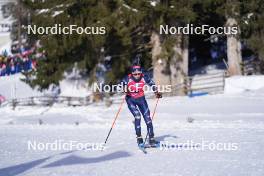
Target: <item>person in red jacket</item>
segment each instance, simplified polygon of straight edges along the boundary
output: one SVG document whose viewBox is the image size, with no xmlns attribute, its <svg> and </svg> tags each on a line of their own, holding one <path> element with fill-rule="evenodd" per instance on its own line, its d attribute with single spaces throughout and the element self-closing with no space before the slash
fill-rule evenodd
<svg viewBox="0 0 264 176">
<path fill-rule="evenodd" d="M 153 80 L 147 75 L 142 73 L 142 68 L 138 65 L 133 65 L 132 68 L 131 74 L 130 74 L 123 80 L 123 84 L 126 86 L 126 100 L 128 107 L 130 111 L 133 115 L 135 119 L 135 129 L 137 138 L 137 142 L 139 146 L 143 145 L 143 139 L 141 133 L 141 115 L 142 115 L 146 124 L 149 136 L 149 144 L 152 146 L 158 143 L 154 138 L 154 131 L 152 121 L 150 115 L 150 110 L 149 110 L 147 102 L 144 95 L 144 87 L 146 84 L 150 86 L 154 92 L 157 98 L 162 98 L 162 94 L 158 91 Z"/>
</svg>

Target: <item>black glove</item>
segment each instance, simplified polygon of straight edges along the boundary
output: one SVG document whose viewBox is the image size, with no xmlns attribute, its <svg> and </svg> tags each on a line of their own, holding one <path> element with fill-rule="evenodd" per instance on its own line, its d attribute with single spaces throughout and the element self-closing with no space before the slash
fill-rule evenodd
<svg viewBox="0 0 264 176">
<path fill-rule="evenodd" d="M 155 92 L 156 99 L 157 98 L 162 98 L 162 93 L 160 92 Z"/>
</svg>

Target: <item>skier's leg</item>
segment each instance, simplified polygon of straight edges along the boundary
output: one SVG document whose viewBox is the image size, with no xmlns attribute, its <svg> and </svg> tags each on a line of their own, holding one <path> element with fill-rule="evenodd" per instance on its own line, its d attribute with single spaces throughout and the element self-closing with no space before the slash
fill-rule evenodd
<svg viewBox="0 0 264 176">
<path fill-rule="evenodd" d="M 147 102 L 143 96 L 143 99 L 141 100 L 141 104 L 139 105 L 138 106 L 144 118 L 145 122 L 146 123 L 149 137 L 149 145 L 152 147 L 157 147 L 159 146 L 159 142 L 154 139 L 154 131 L 151 116 L 150 118 L 150 113 Z"/>
<path fill-rule="evenodd" d="M 128 107 L 130 111 L 133 115 L 135 119 L 135 129 L 137 137 L 141 137 L 141 117 L 140 112 L 137 107 L 136 103 L 134 102 L 132 98 L 128 97 L 130 98 L 126 98 L 126 100 Z"/>
<path fill-rule="evenodd" d="M 146 123 L 149 136 L 149 138 L 153 138 L 154 137 L 154 133 L 152 121 L 150 115 L 150 111 L 148 107 L 147 101 L 146 101 L 145 97 L 142 97 L 142 98 L 139 103 L 138 106 L 140 111 L 143 116 L 145 123 Z"/>
</svg>

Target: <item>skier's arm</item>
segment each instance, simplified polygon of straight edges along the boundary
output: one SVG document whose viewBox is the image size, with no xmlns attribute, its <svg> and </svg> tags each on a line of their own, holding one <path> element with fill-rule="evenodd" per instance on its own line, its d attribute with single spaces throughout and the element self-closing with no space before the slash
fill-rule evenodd
<svg viewBox="0 0 264 176">
<path fill-rule="evenodd" d="M 157 87 L 155 83 L 148 75 L 144 75 L 144 79 L 146 83 L 150 86 L 151 86 L 152 90 L 152 92 L 153 90 L 157 98 L 162 98 L 162 94 L 159 92 Z"/>
<path fill-rule="evenodd" d="M 122 90 L 122 91 L 126 93 L 127 91 L 128 77 L 127 76 L 123 79 L 122 80 L 118 85 Z"/>
<path fill-rule="evenodd" d="M 144 74 L 144 79 L 146 83 L 147 84 L 151 87 L 154 92 L 158 91 L 157 90 L 157 87 L 155 83 L 148 75 Z"/>
</svg>

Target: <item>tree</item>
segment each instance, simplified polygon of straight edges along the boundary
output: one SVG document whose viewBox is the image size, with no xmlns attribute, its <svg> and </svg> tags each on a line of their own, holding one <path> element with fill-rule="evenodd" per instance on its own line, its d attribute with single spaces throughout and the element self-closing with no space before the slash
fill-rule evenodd
<svg viewBox="0 0 264 176">
<path fill-rule="evenodd" d="M 162 85 L 166 84 L 181 85 L 188 74 L 188 70 L 189 36 L 184 34 L 166 35 L 159 35 L 159 29 L 160 25 L 167 25 L 176 27 L 183 26 L 191 23 L 198 24 L 204 24 L 208 19 L 213 21 L 215 16 L 218 16 L 217 21 L 218 24 L 229 26 L 237 26 L 240 32 L 236 35 L 227 35 L 227 37 L 229 71 L 231 75 L 240 74 L 241 50 L 241 42 L 245 37 L 249 44 L 259 56 L 263 58 L 262 48 L 256 44 L 263 38 L 263 25 L 261 21 L 263 18 L 263 5 L 255 5 L 262 0 L 247 1 L 229 0 L 192 0 L 188 1 L 182 0 L 177 1 L 171 0 L 150 1 L 134 0 L 121 0 L 117 1 L 113 0 L 106 1 L 86 0 L 70 0 L 46 1 L 38 0 L 36 1 L 26 0 L 21 2 L 30 12 L 32 25 L 47 27 L 57 24 L 64 26 L 75 24 L 81 27 L 91 26 L 96 27 L 105 26 L 107 31 L 105 35 L 88 35 L 84 34 L 60 35 L 29 35 L 30 40 L 39 41 L 42 46 L 42 50 L 46 52 L 46 59 L 39 61 L 39 66 L 36 72 L 31 73 L 29 81 L 32 86 L 38 85 L 42 89 L 46 88 L 52 83 L 59 83 L 59 80 L 63 79 L 63 73 L 77 62 L 79 67 L 85 74 L 90 76 L 90 82 L 96 81 L 95 72 L 97 64 L 104 61 L 104 57 L 111 58 L 109 62 L 110 68 L 106 75 L 106 83 L 116 83 L 127 73 L 129 67 L 137 55 L 142 55 L 142 65 L 147 68 L 153 67 L 154 78 L 157 83 Z M 243 19 L 252 12 L 254 14 L 249 26 L 243 25 Z M 186 93 L 181 89 L 176 89 L 173 93 L 182 94 Z"/>
<path fill-rule="evenodd" d="M 225 11 L 226 23 L 226 27 L 237 27 L 238 29 L 238 34 L 228 34 L 227 37 L 227 48 L 228 66 L 229 66 L 228 70 L 230 75 L 241 75 L 242 52 L 241 49 L 241 32 L 240 27 L 238 23 L 238 21 L 242 14 L 240 13 L 240 9 L 241 5 L 240 1 L 234 0 L 227 0 L 226 2 Z"/>
<path fill-rule="evenodd" d="M 241 23 L 242 33 L 243 39 L 244 37 L 245 42 L 253 51 L 256 56 L 261 62 L 261 71 L 264 72 L 264 47 L 263 49 L 264 43 L 264 5 L 262 0 L 253 0 L 249 1 L 245 1 L 245 2 L 242 9 L 244 16 Z"/>
<path fill-rule="evenodd" d="M 39 62 L 37 71 L 31 74 L 30 84 L 33 86 L 40 86 L 41 90 L 47 88 L 52 83 L 58 84 L 61 79 L 63 79 L 63 73 L 77 62 L 79 66 L 79 68 L 86 72 L 91 78 L 90 80 L 95 81 L 93 74 L 96 68 L 96 64 L 102 61 L 103 56 L 101 52 L 103 47 L 105 50 L 104 55 L 112 57 L 111 63 L 112 65 L 112 69 L 108 75 L 108 83 L 122 77 L 125 72 L 125 68 L 128 64 L 127 59 L 130 55 L 132 48 L 130 33 L 131 33 L 133 27 L 133 20 L 135 24 L 138 19 L 133 19 L 131 10 L 126 8 L 122 2 L 123 1 L 97 1 L 93 0 L 85 1 L 80 0 L 52 1 L 33 1 L 28 0 L 22 2 L 28 9 L 32 11 L 32 25 L 44 27 L 49 27 L 59 23 L 62 26 L 69 26 L 74 24 L 84 28 L 90 26 L 95 28 L 100 27 L 106 27 L 106 35 L 97 35 L 77 34 L 67 35 L 53 34 L 41 35 L 37 34 L 31 35 L 29 37 L 41 42 L 42 48 L 46 53 L 46 59 Z"/>
<path fill-rule="evenodd" d="M 243 18 L 242 8 L 244 4 L 245 1 L 231 0 L 218 0 L 214 1 L 211 1 L 211 6 L 218 15 L 223 17 L 225 20 L 225 27 L 230 28 L 235 27 L 239 30 L 237 34 L 226 34 L 227 46 L 228 71 L 230 75 L 241 75 L 242 52 L 241 44 L 242 40 L 241 35 L 241 21 Z"/>
<path fill-rule="evenodd" d="M 264 8 L 262 0 L 245 0 L 241 1 L 235 0 L 219 0 L 214 2 L 214 4 L 219 15 L 224 15 L 226 22 L 226 26 L 236 26 L 238 29 L 238 34 L 234 35 L 227 35 L 227 49 L 228 59 L 229 73 L 232 75 L 237 75 L 241 74 L 241 69 L 240 65 L 242 61 L 242 43 L 253 50 L 256 56 L 263 59 L 263 48 L 261 44 L 263 43 L 263 27 L 264 11 L 263 13 Z"/>
<path fill-rule="evenodd" d="M 153 30 L 152 38 L 154 46 L 153 49 L 154 76 L 157 82 L 161 82 L 161 84 L 170 84 L 174 87 L 173 92 L 174 94 L 183 95 L 186 93 L 183 86 L 179 86 L 184 84 L 185 77 L 188 76 L 188 69 L 189 37 L 188 35 L 180 34 L 174 34 L 170 35 L 166 34 L 162 35 L 157 34 L 155 30 Z M 178 1 L 174 1 L 167 0 L 159 2 L 160 3 L 155 10 L 159 15 L 158 21 L 155 23 L 159 25 L 174 27 L 184 26 L 191 22 L 195 21 L 195 14 L 193 10 L 194 6 L 199 1 L 183 1 L 185 0 Z M 162 42 L 159 44 L 160 40 Z"/>
</svg>

